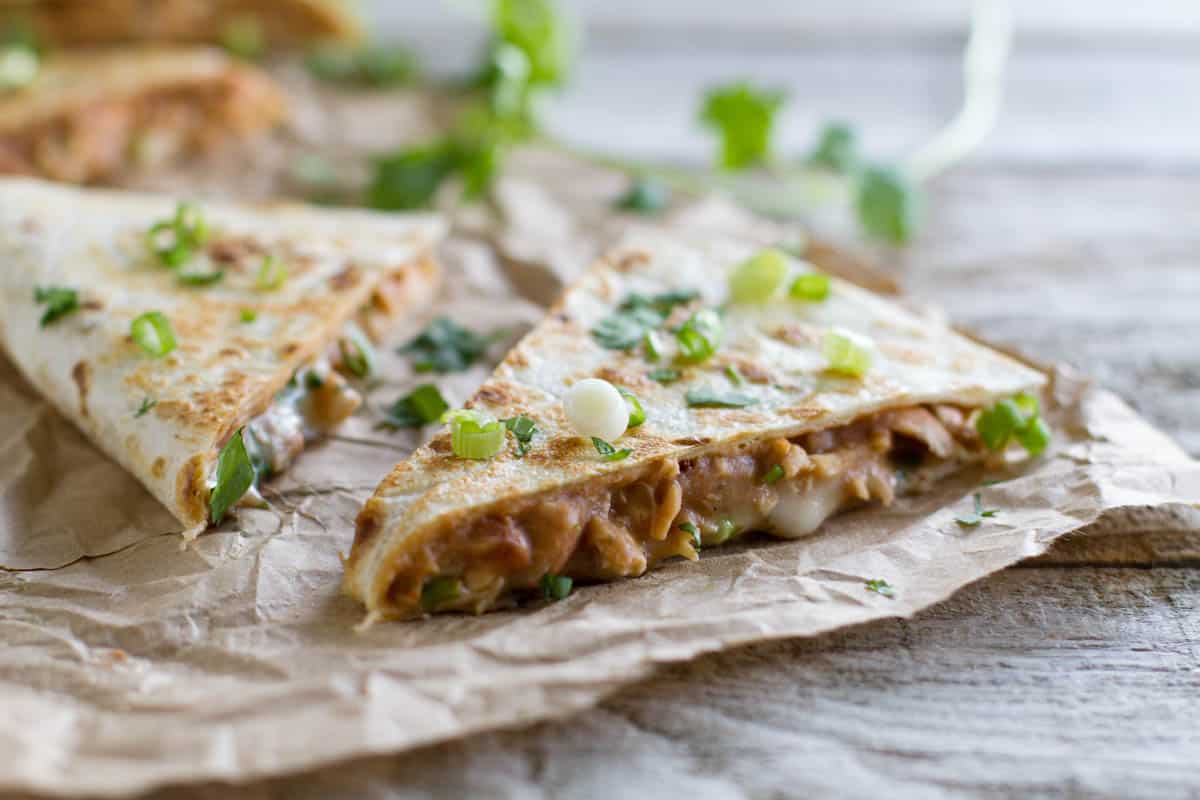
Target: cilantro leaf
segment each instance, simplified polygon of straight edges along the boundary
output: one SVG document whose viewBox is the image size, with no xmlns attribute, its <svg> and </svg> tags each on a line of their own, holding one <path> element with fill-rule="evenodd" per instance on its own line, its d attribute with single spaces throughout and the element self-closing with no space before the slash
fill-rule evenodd
<svg viewBox="0 0 1200 800">
<path fill-rule="evenodd" d="M 660 180 L 650 176 L 639 176 L 632 181 L 627 191 L 614 202 L 614 207 L 619 210 L 639 213 L 645 215 L 654 215 L 664 210 L 670 202 L 670 188 Z"/>
<path fill-rule="evenodd" d="M 664 384 L 672 383 L 680 379 L 681 373 L 678 369 L 667 367 L 655 369 L 648 373 L 648 377 L 657 382 Z"/>
<path fill-rule="evenodd" d="M 402 347 L 398 352 L 412 356 L 416 371 L 443 373 L 463 371 L 483 357 L 491 344 L 504 333 L 498 332 L 490 336 L 483 336 L 461 326 L 449 318 L 439 317 L 434 320 L 423 332 Z"/>
<path fill-rule="evenodd" d="M 865 589 L 875 592 L 886 597 L 894 597 L 895 593 L 894 588 L 885 579 L 872 579 L 865 582 Z"/>
<path fill-rule="evenodd" d="M 532 418 L 522 415 L 502 420 L 508 431 L 512 433 L 517 442 L 517 457 L 522 457 L 528 453 L 534 436 L 537 430 L 535 422 Z"/>
<path fill-rule="evenodd" d="M 897 171 L 879 167 L 870 167 L 863 171 L 857 186 L 856 207 L 860 224 L 869 236 L 894 244 L 904 244 L 911 240 L 916 233 L 920 221 L 922 200 L 919 188 Z"/>
<path fill-rule="evenodd" d="M 857 136 L 852 128 L 843 123 L 833 122 L 826 124 L 823 128 L 816 146 L 808 158 L 810 164 L 846 175 L 856 169 L 859 159 Z"/>
<path fill-rule="evenodd" d="M 309 52 L 305 59 L 305 65 L 311 74 L 324 81 L 378 88 L 401 86 L 411 82 L 418 74 L 416 59 L 410 51 L 400 47 L 372 45 L 356 48 L 338 44 L 330 44 L 317 47 Z"/>
<path fill-rule="evenodd" d="M 617 311 L 597 322 L 590 332 L 601 346 L 616 350 L 627 350 L 633 348 L 649 333 L 663 324 L 675 306 L 689 303 L 699 297 L 698 291 L 690 290 L 676 290 L 653 295 L 630 293 L 619 305 Z"/>
<path fill-rule="evenodd" d="M 435 385 L 426 383 L 419 386 L 410 393 L 398 399 L 386 413 L 380 425 L 391 428 L 417 428 L 440 420 L 445 412 L 449 410 L 449 405 Z"/>
<path fill-rule="evenodd" d="M 597 437 L 590 437 L 593 445 L 604 461 L 610 462 L 623 460 L 632 454 L 632 450 L 628 448 L 618 450 L 613 445 L 606 441 Z"/>
<path fill-rule="evenodd" d="M 766 161 L 770 153 L 771 134 L 776 113 L 785 101 L 785 92 L 773 89 L 757 89 L 744 81 L 713 88 L 706 93 L 699 117 L 701 122 L 716 130 L 721 139 L 720 165 L 725 169 L 738 170 Z"/>
<path fill-rule="evenodd" d="M 45 304 L 47 307 L 40 320 L 40 326 L 45 327 L 74 312 L 79 309 L 78 294 L 75 289 L 60 287 L 37 287 L 34 293 L 34 301 L 38 304 Z"/>
<path fill-rule="evenodd" d="M 372 181 L 368 189 L 367 203 L 371 208 L 388 211 L 410 210 L 429 207 L 439 187 L 457 169 L 452 145 L 446 140 L 405 150 L 374 160 Z"/>
<path fill-rule="evenodd" d="M 982 503 L 981 492 L 975 492 L 973 497 L 974 505 L 974 512 L 964 517 L 956 517 L 955 520 L 961 527 L 977 527 L 981 524 L 983 519 L 993 517 L 998 513 L 998 509 L 984 509 Z"/>
<path fill-rule="evenodd" d="M 756 404 L 758 402 L 757 398 L 747 394 L 734 391 L 722 391 L 710 386 L 690 388 L 686 394 L 687 406 L 695 408 L 740 408 Z"/>
<path fill-rule="evenodd" d="M 157 400 L 145 397 L 137 410 L 134 414 L 134 418 L 140 418 L 146 414 L 157 404 Z"/>
</svg>

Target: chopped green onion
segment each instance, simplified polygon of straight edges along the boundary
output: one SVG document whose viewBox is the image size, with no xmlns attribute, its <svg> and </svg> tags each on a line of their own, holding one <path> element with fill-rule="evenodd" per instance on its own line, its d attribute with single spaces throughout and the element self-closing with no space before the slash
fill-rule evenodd
<svg viewBox="0 0 1200 800">
<path fill-rule="evenodd" d="M 859 174 L 856 189 L 856 208 L 860 223 L 868 236 L 894 244 L 903 244 L 911 240 L 919 227 L 923 204 L 920 187 L 897 170 L 879 167 L 868 167 Z"/>
<path fill-rule="evenodd" d="M 517 457 L 522 457 L 528 453 L 533 437 L 537 431 L 535 422 L 532 418 L 522 415 L 501 420 L 517 441 Z"/>
<path fill-rule="evenodd" d="M 540 583 L 544 599 L 548 602 L 555 601 L 561 601 L 570 595 L 573 585 L 573 579 L 567 576 L 548 573 L 542 576 Z"/>
<path fill-rule="evenodd" d="M 223 518 L 228 510 L 242 498 L 253 484 L 256 478 L 256 471 L 245 446 L 243 429 L 238 429 L 220 451 L 217 466 L 216 483 L 211 492 L 209 501 L 210 515 L 213 524 L 218 524 Z"/>
<path fill-rule="evenodd" d="M 889 598 L 895 596 L 894 588 L 886 580 L 880 579 L 872 579 L 865 582 L 865 586 L 867 590 L 872 591 Z"/>
<path fill-rule="evenodd" d="M 156 400 L 147 397 L 145 397 L 134 415 L 135 418 L 140 418 L 146 414 L 157 404 Z"/>
<path fill-rule="evenodd" d="M 691 316 L 676 332 L 676 337 L 679 347 L 679 359 L 686 363 L 698 363 L 711 357 L 720 346 L 723 335 L 723 325 L 718 314 L 710 309 L 702 309 Z"/>
<path fill-rule="evenodd" d="M 775 464 L 770 467 L 763 479 L 765 483 L 769 485 L 777 482 L 785 476 L 785 469 L 779 464 Z"/>
<path fill-rule="evenodd" d="M 422 384 L 407 395 L 397 400 L 385 415 L 383 425 L 396 428 L 411 428 L 420 427 L 440 420 L 450 407 L 434 384 Z"/>
<path fill-rule="evenodd" d="M 309 369 L 304 372 L 304 383 L 306 388 L 313 391 L 320 389 L 324 386 L 325 381 L 320 373 L 313 369 Z M 293 375 L 293 383 L 297 376 Z"/>
<path fill-rule="evenodd" d="M 174 350 L 177 344 L 174 332 L 168 318 L 162 313 L 158 311 L 152 311 L 143 314 L 134 319 L 131 324 L 130 334 L 133 340 L 147 353 L 156 357 L 164 356 Z"/>
<path fill-rule="evenodd" d="M 40 320 L 40 327 L 45 327 L 74 312 L 79 309 L 78 294 L 75 289 L 60 287 L 36 287 L 34 293 L 34 301 L 38 304 L 45 304 L 47 307 Z"/>
<path fill-rule="evenodd" d="M 686 394 L 685 399 L 689 407 L 710 408 L 740 408 L 756 404 L 758 400 L 753 395 L 737 392 L 724 392 L 708 386 L 690 388 Z"/>
<path fill-rule="evenodd" d="M 629 420 L 626 428 L 632 428 L 637 427 L 644 423 L 646 419 L 646 414 L 637 396 L 631 392 L 623 388 L 618 386 L 617 390 L 625 400 L 629 408 Z"/>
<path fill-rule="evenodd" d="M 178 280 L 185 285 L 194 286 L 203 286 L 212 285 L 224 279 L 225 273 L 222 269 L 217 271 L 204 273 L 192 272 L 180 272 L 178 275 Z"/>
<path fill-rule="evenodd" d="M 465 459 L 482 460 L 490 459 L 499 453 L 503 447 L 506 429 L 503 423 L 482 412 L 465 409 L 449 413 L 453 453 L 456 457 Z"/>
<path fill-rule="evenodd" d="M 657 382 L 664 384 L 672 383 L 680 379 L 681 373 L 678 369 L 666 367 L 664 368 L 658 368 L 653 370 L 648 373 L 648 377 Z"/>
<path fill-rule="evenodd" d="M 0 47 L 0 93 L 24 88 L 33 82 L 36 78 L 40 68 L 40 58 L 36 49 L 22 42 L 17 42 Z"/>
<path fill-rule="evenodd" d="M 616 209 L 648 215 L 657 214 L 666 208 L 670 201 L 670 188 L 659 179 L 649 176 L 640 176 L 633 181 L 626 193 L 619 197 L 614 204 Z"/>
<path fill-rule="evenodd" d="M 179 203 L 173 218 L 155 223 L 146 234 L 146 244 L 163 265 L 175 269 L 190 261 L 195 251 L 208 240 L 208 227 L 199 209 L 191 203 Z"/>
<path fill-rule="evenodd" d="M 701 548 L 702 544 L 701 534 L 696 525 L 689 521 L 680 524 L 679 528 L 687 533 L 691 536 L 693 547 L 698 550 Z"/>
<path fill-rule="evenodd" d="M 647 331 L 643 337 L 643 347 L 645 351 L 647 360 L 654 362 L 660 361 L 661 356 L 661 352 L 658 346 L 657 337 L 654 331 Z"/>
<path fill-rule="evenodd" d="M 824 354 L 828 362 L 828 369 L 833 372 L 853 377 L 861 378 L 871 366 L 873 344 L 869 338 L 840 327 L 833 327 L 826 333 L 823 346 Z"/>
<path fill-rule="evenodd" d="M 823 127 L 818 143 L 808 158 L 808 163 L 841 174 L 849 174 L 857 166 L 858 158 L 857 138 L 854 130 L 844 123 L 830 122 Z"/>
<path fill-rule="evenodd" d="M 627 448 L 617 449 L 610 443 L 598 437 L 590 437 L 593 445 L 604 461 L 611 462 L 623 460 L 632 454 L 632 450 Z"/>
<path fill-rule="evenodd" d="M 377 372 L 377 356 L 373 346 L 369 339 L 357 325 L 349 324 L 344 328 L 344 334 L 338 341 L 339 350 L 341 355 L 341 364 L 352 374 L 361 379 L 366 379 L 374 376 Z"/>
<path fill-rule="evenodd" d="M 288 272 L 282 260 L 273 254 L 268 254 L 263 258 L 256 277 L 256 288 L 261 291 L 272 291 L 280 289 L 288 279 Z"/>
<path fill-rule="evenodd" d="M 811 302 L 821 302 L 829 297 L 831 289 L 831 281 L 828 275 L 818 272 L 809 272 L 796 277 L 789 290 L 790 298 Z"/>
<path fill-rule="evenodd" d="M 767 249 L 740 264 L 734 269 L 729 282 L 730 294 L 733 302 L 741 304 L 763 304 L 770 300 L 776 293 L 783 282 L 788 268 L 788 258 L 776 249 Z"/>
<path fill-rule="evenodd" d="M 745 380 L 736 366 L 728 365 L 725 369 L 725 374 L 732 384 L 739 387 L 745 385 Z"/>
<path fill-rule="evenodd" d="M 442 576 L 433 578 L 426 581 L 422 588 L 420 602 L 422 609 L 426 611 L 432 611 L 458 598 L 463 588 L 460 578 Z"/>
<path fill-rule="evenodd" d="M 1050 443 L 1052 436 L 1050 429 L 1040 417 L 1034 416 L 1021 428 L 1014 433 L 1017 440 L 1031 456 L 1036 456 L 1042 453 Z"/>
<path fill-rule="evenodd" d="M 241 309 L 239 313 L 239 318 L 242 323 L 251 323 L 257 320 L 258 314 L 256 310 L 252 309 Z"/>
<path fill-rule="evenodd" d="M 723 544 L 731 538 L 736 533 L 736 525 L 730 518 L 722 518 L 717 529 L 715 538 L 713 543 L 717 545 Z"/>
</svg>

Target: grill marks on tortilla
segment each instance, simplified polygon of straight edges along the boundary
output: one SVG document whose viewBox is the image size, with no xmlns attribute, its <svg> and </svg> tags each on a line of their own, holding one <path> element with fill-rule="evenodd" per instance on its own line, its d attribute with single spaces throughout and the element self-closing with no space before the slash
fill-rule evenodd
<svg viewBox="0 0 1200 800">
<path fill-rule="evenodd" d="M 80 411 L 81 415 L 86 418 L 90 417 L 87 403 L 88 397 L 92 383 L 92 373 L 91 366 L 85 361 L 80 361 L 73 366 L 72 373 L 72 378 L 78 388 Z"/>
</svg>

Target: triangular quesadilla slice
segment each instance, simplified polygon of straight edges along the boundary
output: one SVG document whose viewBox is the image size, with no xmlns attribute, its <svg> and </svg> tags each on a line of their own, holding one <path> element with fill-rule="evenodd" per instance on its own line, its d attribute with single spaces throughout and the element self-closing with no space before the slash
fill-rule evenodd
<svg viewBox="0 0 1200 800">
<path fill-rule="evenodd" d="M 219 43 L 229 38 L 238 29 L 246 30 L 265 47 L 293 47 L 318 41 L 353 38 L 361 32 L 346 0 L 150 0 L 0 0 L 0 34 L 4 22 L 30 30 L 40 42 L 55 46 L 91 46 L 143 42 Z"/>
<path fill-rule="evenodd" d="M 812 534 L 833 513 L 852 506 L 889 503 L 899 494 L 921 490 L 966 465 L 996 456 L 1015 437 L 1039 452 L 1048 434 L 1035 403 L 1043 375 L 879 296 L 814 271 L 799 259 L 730 242 L 693 245 L 643 233 L 590 269 L 538 326 L 512 350 L 462 412 L 386 478 L 360 514 L 343 588 L 366 605 L 370 619 L 411 617 L 436 610 L 485 611 L 532 591 L 560 597 L 574 580 L 603 580 L 637 575 L 668 558 L 697 559 L 698 552 L 757 530 L 788 538 Z"/>
<path fill-rule="evenodd" d="M 282 122 L 286 110 L 283 93 L 266 73 L 212 48 L 86 51 L 52 55 L 43 61 L 28 84 L 9 92 L 0 91 L 0 174 L 36 175 L 67 182 L 88 183 L 113 180 L 132 171 L 149 169 L 185 157 L 211 151 L 232 139 L 244 138 Z"/>
<path fill-rule="evenodd" d="M 254 497 L 257 482 L 285 469 L 308 443 L 336 427 L 362 403 L 358 388 L 372 377 L 373 357 L 368 332 L 380 333 L 407 310 L 429 303 L 439 275 L 430 250 L 444 228 L 436 217 L 387 215 L 296 206 L 250 207 L 213 203 L 182 204 L 168 196 L 86 190 L 22 179 L 0 179 L 0 344 L 30 383 L 103 450 L 136 476 L 193 535 Z"/>
</svg>

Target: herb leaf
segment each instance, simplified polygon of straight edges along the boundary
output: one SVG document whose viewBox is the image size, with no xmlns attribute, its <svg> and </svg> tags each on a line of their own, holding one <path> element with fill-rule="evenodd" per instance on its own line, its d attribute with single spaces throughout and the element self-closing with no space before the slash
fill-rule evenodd
<svg viewBox="0 0 1200 800">
<path fill-rule="evenodd" d="M 783 478 L 786 474 L 784 468 L 779 464 L 773 464 L 765 474 L 763 478 L 764 483 L 769 485 L 777 482 Z"/>
<path fill-rule="evenodd" d="M 255 482 L 256 472 L 249 456 L 243 438 L 245 429 L 238 429 L 226 444 L 221 449 L 218 460 L 216 483 L 211 492 L 209 501 L 210 515 L 213 524 L 218 524 L 223 519 L 229 508 L 236 504 Z"/>
<path fill-rule="evenodd" d="M 534 436 L 537 430 L 535 422 L 532 418 L 522 415 L 502 420 L 508 431 L 512 433 L 517 442 L 517 457 L 523 457 L 528 453 Z"/>
<path fill-rule="evenodd" d="M 716 130 L 721 138 L 721 154 L 719 162 L 724 169 L 739 170 L 765 161 L 769 155 L 771 134 L 776 112 L 782 105 L 786 96 L 782 91 L 770 89 L 756 89 L 744 81 L 717 87 L 707 92 L 699 117 L 702 122 Z"/>
<path fill-rule="evenodd" d="M 686 394 L 687 406 L 695 408 L 741 408 L 756 404 L 758 400 L 754 396 L 734 391 L 722 391 L 711 386 L 691 387 Z"/>
<path fill-rule="evenodd" d="M 623 460 L 633 453 L 631 449 L 626 448 L 618 450 L 613 445 L 606 441 L 597 437 L 590 437 L 593 445 L 604 461 L 610 462 Z"/>
<path fill-rule="evenodd" d="M 203 286 L 212 285 L 219 282 L 224 278 L 225 274 L 223 270 L 204 273 L 194 272 L 185 272 L 181 271 L 178 275 L 178 279 L 180 283 L 191 286 Z"/>
<path fill-rule="evenodd" d="M 601 346 L 616 350 L 628 350 L 642 342 L 645 336 L 662 325 L 675 307 L 692 302 L 700 296 L 695 290 L 675 290 L 654 295 L 631 293 L 619 305 L 616 312 L 598 321 L 591 331 L 592 335 Z"/>
<path fill-rule="evenodd" d="M 886 597 L 894 597 L 895 593 L 894 588 L 885 579 L 872 579 L 865 582 L 865 589 L 875 592 Z"/>
<path fill-rule="evenodd" d="M 860 223 L 868 236 L 894 244 L 904 244 L 912 239 L 919 225 L 922 202 L 919 188 L 897 171 L 879 167 L 865 169 L 857 182 L 856 207 Z"/>
<path fill-rule="evenodd" d="M 955 520 L 961 527 L 978 527 L 984 518 L 994 517 L 998 513 L 998 509 L 984 509 L 982 504 L 981 493 L 976 491 L 973 496 L 974 504 L 974 512 L 964 517 L 956 517 Z"/>
<path fill-rule="evenodd" d="M 428 579 L 422 587 L 420 602 L 422 609 L 426 611 L 432 611 L 446 603 L 457 599 L 463 588 L 462 582 L 457 578 L 445 576 Z"/>
<path fill-rule="evenodd" d="M 838 122 L 825 123 L 821 131 L 818 143 L 808 158 L 808 163 L 842 174 L 847 174 L 855 170 L 859 162 L 858 143 L 855 131 L 846 124 Z"/>
<path fill-rule="evenodd" d="M 675 382 L 679 380 L 681 376 L 681 372 L 677 369 L 668 367 L 654 369 L 647 374 L 649 378 L 655 381 L 663 384 L 667 384 Z"/>
<path fill-rule="evenodd" d="M 389 211 L 411 210 L 428 207 L 440 186 L 456 169 L 454 154 L 449 142 L 437 142 L 408 149 L 374 160 L 372 180 L 368 190 L 367 203 L 373 209 Z"/>
<path fill-rule="evenodd" d="M 670 191 L 668 186 L 657 178 L 643 175 L 634 179 L 626 192 L 614 202 L 615 209 L 647 215 L 654 215 L 664 210 L 670 202 Z"/>
<path fill-rule="evenodd" d="M 157 404 L 157 400 L 145 397 L 139 407 L 134 414 L 134 418 L 140 418 L 146 414 Z"/>
<path fill-rule="evenodd" d="M 702 309 L 691 316 L 675 333 L 679 349 L 678 359 L 686 363 L 698 363 L 711 357 L 719 347 L 722 341 L 724 332 L 723 324 L 719 315 L 711 309 Z"/>
<path fill-rule="evenodd" d="M 399 86 L 411 82 L 416 76 L 418 71 L 415 57 L 410 51 L 397 47 L 376 45 L 356 48 L 334 44 L 317 47 L 309 52 L 305 59 L 305 65 L 311 74 L 324 81 L 380 88 Z"/>
<path fill-rule="evenodd" d="M 504 333 L 499 331 L 489 336 L 483 336 L 461 326 L 449 318 L 439 316 L 423 332 L 402 347 L 398 352 L 412 356 L 415 371 L 445 373 L 464 371 L 486 354 L 488 347 Z"/>
<path fill-rule="evenodd" d="M 407 395 L 398 399 L 386 413 L 380 425 L 391 428 L 417 428 L 440 420 L 445 412 L 449 410 L 449 405 L 435 385 L 426 383 L 419 386 Z"/>
<path fill-rule="evenodd" d="M 78 294 L 75 289 L 60 287 L 37 287 L 34 293 L 34 301 L 38 304 L 45 304 L 47 307 L 40 320 L 40 327 L 45 327 L 74 312 L 79 309 Z"/>
<path fill-rule="evenodd" d="M 702 545 L 702 540 L 700 532 L 695 524 L 689 521 L 680 524 L 679 528 L 687 533 L 691 536 L 693 547 L 698 551 Z"/>
</svg>

